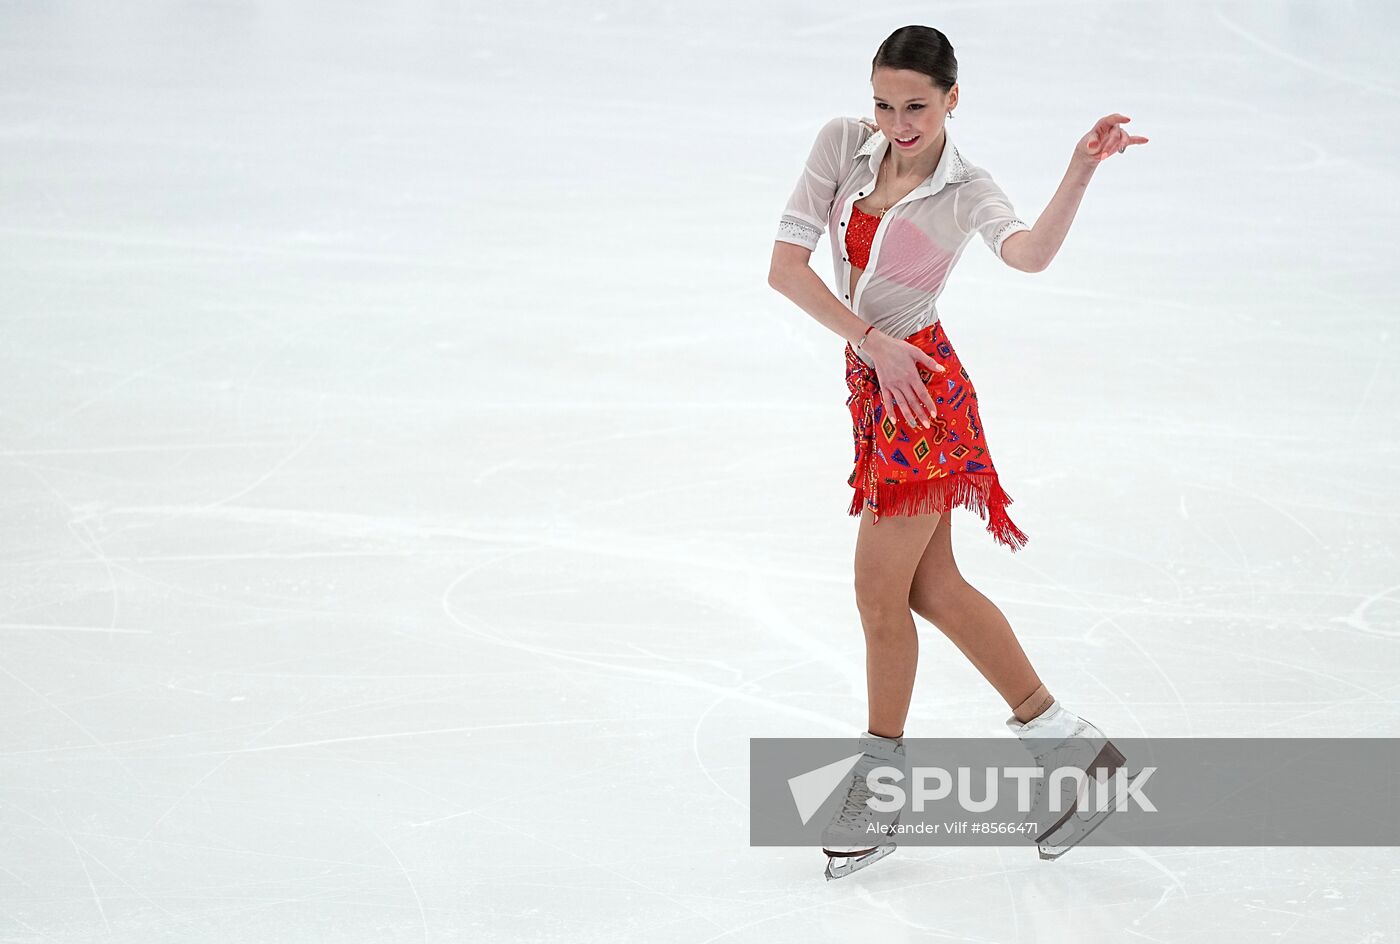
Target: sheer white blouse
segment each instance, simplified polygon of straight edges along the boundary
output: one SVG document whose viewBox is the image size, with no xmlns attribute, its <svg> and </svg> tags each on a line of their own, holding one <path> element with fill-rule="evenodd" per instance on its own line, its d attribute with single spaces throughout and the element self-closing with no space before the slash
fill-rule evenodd
<svg viewBox="0 0 1400 944">
<path fill-rule="evenodd" d="M 1009 199 L 985 170 L 965 161 L 947 137 L 937 168 L 918 186 L 886 211 L 874 236 L 869 263 L 856 284 L 854 300 L 849 295 L 852 268 L 845 245 L 845 231 L 855 203 L 872 192 L 880 163 L 891 145 L 881 132 L 874 132 L 857 117 L 835 117 L 819 131 L 801 175 L 780 220 L 776 239 L 815 250 L 824 229 L 829 233 L 838 294 L 858 317 L 895 338 L 905 337 L 939 320 L 936 302 L 956 261 L 973 235 L 978 233 L 999 259 L 1006 237 L 1031 227 L 1018 217 Z M 857 353 L 868 364 L 873 364 L 863 351 Z"/>
</svg>

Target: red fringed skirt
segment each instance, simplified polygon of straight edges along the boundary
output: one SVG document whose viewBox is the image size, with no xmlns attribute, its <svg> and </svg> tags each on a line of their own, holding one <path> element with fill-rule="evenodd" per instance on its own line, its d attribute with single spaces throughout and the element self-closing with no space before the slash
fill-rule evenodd
<svg viewBox="0 0 1400 944">
<path fill-rule="evenodd" d="M 1011 521 L 1005 509 L 1013 502 L 1001 487 L 986 441 L 971 379 L 948 340 L 940 321 L 904 338 L 937 360 L 946 370 L 938 374 L 919 364 L 918 372 L 938 406 L 932 429 L 906 425 L 901 415 L 885 415 L 875 371 L 862 361 L 848 342 L 845 350 L 847 383 L 855 449 L 855 466 L 847 482 L 855 490 L 847 513 L 856 517 L 869 507 L 876 523 L 882 515 L 907 516 L 947 512 L 951 507 L 964 506 L 987 520 L 987 531 L 1013 551 L 1027 544 L 1027 536 Z"/>
</svg>

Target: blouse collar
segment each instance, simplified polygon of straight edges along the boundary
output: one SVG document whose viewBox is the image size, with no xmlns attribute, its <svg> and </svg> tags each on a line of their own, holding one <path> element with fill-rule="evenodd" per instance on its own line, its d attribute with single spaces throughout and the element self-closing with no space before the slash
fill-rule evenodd
<svg viewBox="0 0 1400 944">
<path fill-rule="evenodd" d="M 916 189 L 930 194 L 938 192 L 945 183 L 965 182 L 972 179 L 970 169 L 949 137 L 945 127 L 945 144 L 937 167 Z M 873 179 L 890 144 L 883 132 L 875 131 L 855 153 L 855 157 L 868 157 L 868 167 Z"/>
</svg>

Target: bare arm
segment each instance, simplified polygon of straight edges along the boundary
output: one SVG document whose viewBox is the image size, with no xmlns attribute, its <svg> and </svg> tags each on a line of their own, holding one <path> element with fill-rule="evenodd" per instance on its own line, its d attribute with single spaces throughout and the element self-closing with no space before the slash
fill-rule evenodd
<svg viewBox="0 0 1400 944">
<path fill-rule="evenodd" d="M 1044 211 L 1030 230 L 1014 233 L 1005 239 L 1001 248 L 1002 260 L 1012 267 L 1025 272 L 1039 272 L 1047 268 L 1061 247 L 1097 166 L 1111 155 L 1123 152 L 1130 145 L 1147 143 L 1146 137 L 1128 135 L 1120 124 L 1132 120 L 1124 115 L 1114 114 L 1103 118 L 1079 141 L 1060 185 Z"/>
<path fill-rule="evenodd" d="M 820 323 L 852 344 L 859 343 L 868 325 L 837 298 L 809 264 L 811 252 L 802 246 L 775 240 L 768 279 L 768 284 L 795 303 Z"/>
</svg>

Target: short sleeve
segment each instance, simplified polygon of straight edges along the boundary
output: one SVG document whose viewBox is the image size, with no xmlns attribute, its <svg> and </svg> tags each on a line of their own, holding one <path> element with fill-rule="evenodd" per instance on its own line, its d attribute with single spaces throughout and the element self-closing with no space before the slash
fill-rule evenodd
<svg viewBox="0 0 1400 944">
<path fill-rule="evenodd" d="M 858 119 L 839 117 L 827 122 L 818 132 L 800 177 L 781 216 L 775 240 L 800 245 L 813 251 L 826 227 L 842 173 L 844 158 L 854 152 L 860 123 Z"/>
<path fill-rule="evenodd" d="M 1001 259 L 1001 250 L 1006 238 L 1015 233 L 1032 228 L 1018 216 L 1011 202 L 1003 190 L 989 176 L 981 176 L 974 180 L 971 194 L 970 227 L 981 235 L 988 247 Z"/>
</svg>

